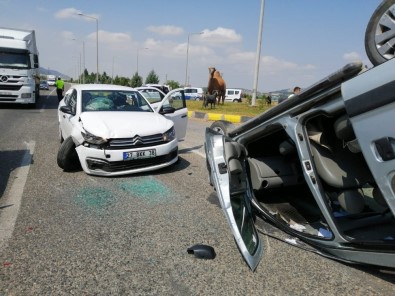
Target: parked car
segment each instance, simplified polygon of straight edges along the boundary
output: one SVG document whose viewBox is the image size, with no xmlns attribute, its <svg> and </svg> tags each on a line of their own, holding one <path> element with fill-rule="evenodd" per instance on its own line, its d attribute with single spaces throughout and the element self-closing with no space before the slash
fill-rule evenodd
<svg viewBox="0 0 395 296">
<path fill-rule="evenodd" d="M 242 93 L 241 89 L 226 89 L 225 96 L 225 101 L 232 102 L 242 102 Z"/>
<path fill-rule="evenodd" d="M 202 100 L 203 96 L 203 89 L 199 87 L 185 87 L 184 90 L 185 94 L 185 98 L 188 100 L 198 100 L 196 101 Z"/>
<path fill-rule="evenodd" d="M 153 87 L 158 89 L 164 93 L 167 94 L 171 89 L 168 85 L 154 84 L 146 84 L 142 86 L 145 87 Z"/>
<path fill-rule="evenodd" d="M 138 90 L 132 88 L 114 85 L 96 84 L 87 84 L 85 85 L 74 85 L 68 90 L 59 105 L 58 111 L 60 146 L 57 157 L 57 163 L 65 172 L 77 169 L 80 165 L 85 172 L 92 175 L 113 176 L 156 170 L 171 165 L 178 160 L 178 140 L 185 137 L 188 119 L 186 106 L 184 97 L 178 100 L 171 100 L 171 91 L 161 102 L 156 111 Z M 178 88 L 177 92 L 183 95 L 183 90 Z"/>
<path fill-rule="evenodd" d="M 40 89 L 47 90 L 49 90 L 49 86 L 47 81 L 43 80 L 45 81 L 40 81 Z"/>
<path fill-rule="evenodd" d="M 310 245 L 315 252 L 340 261 L 395 268 L 395 131 L 394 127 L 395 109 L 395 58 L 370 69 L 366 70 L 360 62 L 350 64 L 260 115 L 236 127 L 225 121 L 214 122 L 211 127 L 206 129 L 205 146 L 210 183 L 215 187 L 221 205 L 229 223 L 239 249 L 252 271 L 256 268 L 265 249 L 259 234 L 264 221 L 277 227 L 290 237 L 290 243 L 299 246 Z"/>
</svg>

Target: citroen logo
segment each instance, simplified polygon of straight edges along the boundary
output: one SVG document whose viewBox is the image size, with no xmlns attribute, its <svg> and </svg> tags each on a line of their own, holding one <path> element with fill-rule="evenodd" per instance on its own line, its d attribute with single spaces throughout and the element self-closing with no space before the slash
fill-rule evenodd
<svg viewBox="0 0 395 296">
<path fill-rule="evenodd" d="M 0 81 L 3 82 L 7 82 L 8 81 L 8 77 L 3 75 L 1 76 L 0 77 Z"/>
<path fill-rule="evenodd" d="M 139 145 L 143 144 L 143 141 L 140 136 L 136 136 L 136 138 L 135 136 L 133 140 L 134 144 L 135 145 Z"/>
</svg>

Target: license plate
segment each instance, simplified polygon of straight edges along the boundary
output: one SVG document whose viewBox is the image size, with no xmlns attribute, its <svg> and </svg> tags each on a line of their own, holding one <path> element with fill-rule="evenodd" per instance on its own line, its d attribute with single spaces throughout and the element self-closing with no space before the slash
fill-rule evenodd
<svg viewBox="0 0 395 296">
<path fill-rule="evenodd" d="M 10 92 L 0 92 L 0 95 L 12 95 L 12 93 Z"/>
<path fill-rule="evenodd" d="M 152 149 L 148 150 L 138 151 L 128 152 L 124 152 L 123 155 L 123 160 L 137 159 L 141 159 L 148 158 L 156 157 L 156 151 L 155 149 Z"/>
</svg>

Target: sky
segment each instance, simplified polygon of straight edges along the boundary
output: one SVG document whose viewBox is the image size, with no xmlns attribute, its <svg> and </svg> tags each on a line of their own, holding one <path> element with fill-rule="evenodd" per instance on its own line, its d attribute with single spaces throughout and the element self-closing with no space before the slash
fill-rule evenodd
<svg viewBox="0 0 395 296">
<path fill-rule="evenodd" d="M 0 0 L 0 27 L 35 30 L 40 56 L 40 66 L 60 72 L 71 77 L 77 77 L 83 64 L 89 72 L 96 73 L 96 25 L 98 25 L 99 72 L 112 76 L 132 77 L 137 70 L 144 80 L 152 69 L 157 74 L 161 83 L 171 80 L 197 87 L 207 87 L 209 66 L 213 66 L 220 71 L 229 88 L 253 89 L 256 65 L 261 0 L 132 0 L 112 1 L 92 0 L 64 1 L 42 0 Z M 364 36 L 369 18 L 382 0 L 265 0 L 257 90 L 261 92 L 268 92 L 283 89 L 291 89 L 295 86 L 307 87 L 352 61 L 359 60 L 369 67 L 372 66 L 365 53 Z"/>
</svg>

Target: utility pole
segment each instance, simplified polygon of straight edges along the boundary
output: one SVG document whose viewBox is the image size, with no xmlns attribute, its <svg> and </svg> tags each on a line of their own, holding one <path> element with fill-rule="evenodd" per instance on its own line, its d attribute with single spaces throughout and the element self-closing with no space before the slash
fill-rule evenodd
<svg viewBox="0 0 395 296">
<path fill-rule="evenodd" d="M 261 4 L 260 17 L 259 26 L 258 39 L 256 55 L 255 69 L 254 82 L 251 105 L 256 107 L 256 101 L 258 82 L 259 71 L 260 57 L 261 49 L 262 37 L 263 27 L 264 11 L 264 7 L 265 1 L 261 0 Z"/>
</svg>

